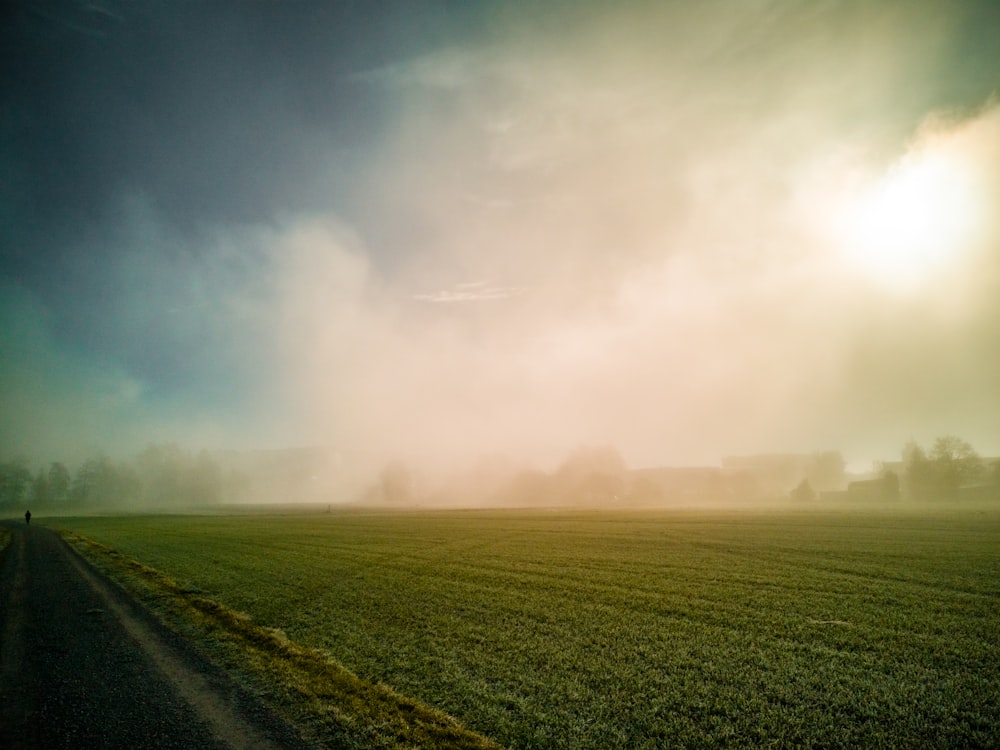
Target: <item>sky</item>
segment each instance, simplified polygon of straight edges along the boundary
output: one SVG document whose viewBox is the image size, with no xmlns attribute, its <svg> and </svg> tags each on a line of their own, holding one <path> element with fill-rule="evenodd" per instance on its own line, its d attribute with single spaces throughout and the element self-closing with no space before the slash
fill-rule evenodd
<svg viewBox="0 0 1000 750">
<path fill-rule="evenodd" d="M 897 458 L 904 442 L 958 434 L 986 455 L 1000 455 L 1000 5 L 994 2 L 930 1 L 490 2 L 238 2 L 23 0 L 0 9 L 0 449 L 38 461 L 135 452 L 148 443 L 173 441 L 195 449 L 319 446 L 372 466 L 394 457 L 438 465 L 500 454 L 550 467 L 578 445 L 615 445 L 630 466 L 714 464 L 728 454 L 841 450 L 850 463 Z"/>
</svg>

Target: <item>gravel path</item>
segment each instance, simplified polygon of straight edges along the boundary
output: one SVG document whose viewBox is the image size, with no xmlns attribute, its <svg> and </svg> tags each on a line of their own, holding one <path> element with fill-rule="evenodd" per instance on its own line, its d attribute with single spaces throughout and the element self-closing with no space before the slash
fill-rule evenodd
<svg viewBox="0 0 1000 750">
<path fill-rule="evenodd" d="M 162 627 L 149 614 L 73 552 L 52 530 L 21 523 L 10 525 L 14 533 L 0 567 L 0 748 L 14 749 L 161 748 L 302 748 L 296 734 L 222 673 L 199 658 L 179 637 Z"/>
</svg>

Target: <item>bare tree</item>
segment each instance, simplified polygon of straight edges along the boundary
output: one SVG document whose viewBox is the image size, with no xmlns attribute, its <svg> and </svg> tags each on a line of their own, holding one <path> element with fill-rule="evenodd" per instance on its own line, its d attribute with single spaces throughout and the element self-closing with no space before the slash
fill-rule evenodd
<svg viewBox="0 0 1000 750">
<path fill-rule="evenodd" d="M 959 488 L 976 482 L 983 474 L 983 462 L 970 443 L 951 435 L 937 438 L 929 454 L 917 442 L 911 441 L 904 446 L 903 455 L 905 472 L 904 479 L 906 492 L 910 497 L 921 500 L 946 498 L 954 495 Z"/>
<path fill-rule="evenodd" d="M 950 435 L 937 438 L 931 451 L 930 457 L 943 489 L 951 493 L 960 487 L 974 482 L 980 478 L 983 471 L 983 467 L 981 458 L 969 443 L 955 436 Z"/>
</svg>

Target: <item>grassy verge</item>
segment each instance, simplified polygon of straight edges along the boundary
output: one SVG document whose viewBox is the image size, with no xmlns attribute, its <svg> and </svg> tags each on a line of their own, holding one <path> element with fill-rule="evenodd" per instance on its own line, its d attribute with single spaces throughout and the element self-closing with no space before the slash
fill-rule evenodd
<svg viewBox="0 0 1000 750">
<path fill-rule="evenodd" d="M 190 637 L 210 655 L 235 670 L 283 716 L 301 729 L 306 739 L 320 747 L 492 749 L 499 745 L 464 728 L 451 716 L 399 694 L 386 686 L 363 681 L 319 650 L 306 648 L 289 640 L 281 630 L 258 626 L 248 615 L 232 610 L 181 585 L 162 573 L 97 542 L 73 532 L 61 531 L 64 538 L 93 564 L 132 593 L 170 625 Z M 10 532 L 0 527 L 0 549 Z"/>
</svg>

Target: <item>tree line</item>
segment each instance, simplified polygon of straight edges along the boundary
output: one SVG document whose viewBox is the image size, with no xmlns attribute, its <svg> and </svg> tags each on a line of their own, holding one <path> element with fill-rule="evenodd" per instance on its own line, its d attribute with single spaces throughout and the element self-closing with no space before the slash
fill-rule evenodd
<svg viewBox="0 0 1000 750">
<path fill-rule="evenodd" d="M 149 446 L 130 461 L 115 461 L 103 454 L 87 459 L 73 472 L 61 461 L 53 461 L 47 466 L 33 469 L 25 458 L 16 458 L 0 462 L 0 509 L 75 510 L 131 507 L 146 508 L 162 508 L 212 505 L 221 502 L 233 488 L 235 478 L 225 476 L 221 468 L 208 452 L 190 453 L 173 444 L 155 444 Z"/>
<path fill-rule="evenodd" d="M 1000 497 L 1000 459 L 984 460 L 969 442 L 952 435 L 936 438 L 930 449 L 926 450 L 915 441 L 909 441 L 902 450 L 901 493 L 910 500 L 931 501 L 954 499 L 963 496 L 978 498 Z M 883 466 L 883 476 L 892 470 Z"/>
</svg>

